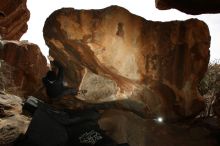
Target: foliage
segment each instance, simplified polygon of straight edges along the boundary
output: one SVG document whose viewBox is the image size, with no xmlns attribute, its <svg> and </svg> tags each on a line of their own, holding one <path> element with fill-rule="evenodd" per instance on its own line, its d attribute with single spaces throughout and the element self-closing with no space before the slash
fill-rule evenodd
<svg viewBox="0 0 220 146">
<path fill-rule="evenodd" d="M 209 63 L 207 72 L 206 73 L 204 77 L 199 84 L 198 89 L 201 95 L 204 97 L 206 105 L 206 109 L 205 110 L 202 114 L 203 117 L 213 116 L 213 106 L 216 100 L 217 94 L 220 93 L 220 60 L 216 60 L 213 62 Z"/>
</svg>

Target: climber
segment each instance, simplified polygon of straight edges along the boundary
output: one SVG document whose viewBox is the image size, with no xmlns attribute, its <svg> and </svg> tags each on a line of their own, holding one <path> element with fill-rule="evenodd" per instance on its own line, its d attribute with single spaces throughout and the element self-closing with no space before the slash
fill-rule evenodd
<svg viewBox="0 0 220 146">
<path fill-rule="evenodd" d="M 52 59 L 54 58 L 50 57 L 49 59 L 50 59 L 55 68 L 52 68 L 52 70 L 48 71 L 46 75 L 42 80 L 44 85 L 45 85 L 47 94 L 50 99 L 59 99 L 64 96 L 67 95 L 71 95 L 75 96 L 76 95 L 80 92 L 84 94 L 85 93 L 88 91 L 84 90 L 79 91 L 76 89 L 64 86 L 63 82 L 64 78 L 64 69 L 62 65 L 57 61 Z M 58 70 L 58 72 L 56 72 L 56 67 Z"/>
<path fill-rule="evenodd" d="M 38 106 L 33 114 L 33 117 L 31 121 L 27 131 L 23 137 L 15 143 L 15 146 L 58 146 L 56 145 L 65 146 L 70 146 L 74 145 L 81 146 L 129 146 L 126 142 L 126 134 L 123 135 L 121 139 L 124 139 L 119 144 L 105 133 L 106 132 L 99 127 L 98 121 L 101 115 L 99 111 L 95 109 L 78 109 L 74 110 L 57 108 L 41 102 Z M 48 71 L 47 75 L 42 79 L 45 86 L 49 98 L 54 99 L 59 99 L 63 96 L 71 94 L 76 96 L 79 91 L 75 89 L 66 87 L 63 84 L 64 73 L 63 66 L 57 61 L 51 61 L 53 65 L 58 68 L 58 73 L 53 69 L 52 71 Z M 34 103 L 36 99 L 32 98 L 30 107 Z M 38 101 L 35 102 L 38 103 Z"/>
<path fill-rule="evenodd" d="M 124 140 L 119 144 L 109 136 L 99 126 L 98 121 L 101 115 L 98 110 L 92 109 L 80 109 L 76 110 L 64 109 L 57 108 L 36 100 L 32 96 L 31 106 L 36 103 L 38 107 L 34 110 L 32 119 L 26 133 L 15 142 L 15 146 L 58 146 L 56 145 L 65 146 L 70 146 L 74 145 L 81 146 L 130 146 L 126 142 L 126 135 L 123 135 L 122 139 Z M 53 69 L 52 71 L 48 71 L 47 75 L 42 79 L 45 86 L 49 98 L 54 99 L 59 99 L 63 96 L 68 94 L 77 95 L 78 91 L 76 89 L 72 88 L 65 87 L 63 84 L 64 72 L 62 65 L 57 61 L 52 61 L 53 65 L 58 68 L 58 73 Z M 33 109 L 29 107 L 28 109 Z"/>
</svg>

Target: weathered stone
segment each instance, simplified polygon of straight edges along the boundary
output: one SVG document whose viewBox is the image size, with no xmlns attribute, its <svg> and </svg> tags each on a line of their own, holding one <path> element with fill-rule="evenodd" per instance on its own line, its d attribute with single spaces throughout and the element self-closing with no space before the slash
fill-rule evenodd
<svg viewBox="0 0 220 146">
<path fill-rule="evenodd" d="M 23 34 L 27 31 L 28 26 L 27 25 L 27 21 L 29 20 L 30 14 L 30 13 L 26 6 L 26 1 L 28 0 L 1 0 L 0 3 L 0 35 L 2 39 L 9 40 L 19 40 Z"/>
<path fill-rule="evenodd" d="M 26 117 L 21 114 L 22 110 L 22 102 L 21 98 L 14 95 L 6 94 L 0 92 L 0 104 L 2 108 L 2 110 L 6 113 L 4 117 L 0 117 L 0 145 L 3 145 L 10 144 L 16 140 L 20 134 L 24 134 L 26 131 L 30 121 L 30 119 Z M 11 108 L 6 108 L 9 107 Z"/>
<path fill-rule="evenodd" d="M 13 93 L 16 95 L 26 96 L 36 94 L 36 93 L 39 88 L 43 86 L 42 83 L 42 78 L 46 73 L 48 69 L 47 64 L 46 58 L 43 56 L 38 46 L 34 44 L 23 42 L 13 41 L 2 41 L 3 46 L 0 50 L 0 59 L 7 63 L 9 66 L 13 68 L 11 71 L 11 81 L 12 79 L 14 85 L 10 85 L 10 84 L 7 86 L 14 86 L 17 88 L 16 89 Z M 8 75 L 10 73 L 9 68 L 4 68 L 9 72 Z"/>
<path fill-rule="evenodd" d="M 101 101 L 124 99 L 128 98 L 144 102 L 151 112 L 169 118 L 177 118 L 191 116 L 199 112 L 203 106 L 202 99 L 197 91 L 197 84 L 203 76 L 207 69 L 209 58 L 210 35 L 207 25 L 203 22 L 196 19 L 192 19 L 185 21 L 159 22 L 146 21 L 146 20 L 130 13 L 126 9 L 115 6 L 100 10 L 76 10 L 72 8 L 64 8 L 56 11 L 49 16 L 45 23 L 43 32 L 46 43 L 50 48 L 50 55 L 61 62 L 65 68 L 66 81 L 73 87 L 88 90 L 87 96 L 79 96 L 79 98 L 83 98 L 88 100 Z"/>
<path fill-rule="evenodd" d="M 207 0 L 155 0 L 156 6 L 157 8 L 161 10 L 165 10 L 173 8 L 177 9 L 185 13 L 195 15 L 207 13 L 220 13 L 220 0 L 211 0 L 213 1 Z"/>
</svg>

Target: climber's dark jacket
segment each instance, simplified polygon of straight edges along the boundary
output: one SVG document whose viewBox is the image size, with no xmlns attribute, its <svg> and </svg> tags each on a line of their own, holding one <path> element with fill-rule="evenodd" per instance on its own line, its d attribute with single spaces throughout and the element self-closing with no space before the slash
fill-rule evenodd
<svg viewBox="0 0 220 146">
<path fill-rule="evenodd" d="M 64 69 L 62 65 L 57 61 L 53 61 L 52 63 L 58 68 L 58 71 L 57 75 L 54 71 L 48 71 L 46 76 L 42 79 L 44 86 L 45 84 L 47 94 L 49 98 L 53 98 L 53 99 L 61 97 L 68 94 L 77 95 L 77 90 L 72 88 L 66 87 L 65 87 L 63 83 L 64 77 Z"/>
<path fill-rule="evenodd" d="M 118 144 L 105 134 L 103 130 L 100 129 L 97 121 L 100 115 L 97 111 L 93 110 L 76 111 L 64 110 L 56 110 L 52 108 L 45 104 L 40 104 L 34 115 L 26 133 L 23 139 L 16 142 L 15 146 L 130 146 L 127 144 Z"/>
</svg>

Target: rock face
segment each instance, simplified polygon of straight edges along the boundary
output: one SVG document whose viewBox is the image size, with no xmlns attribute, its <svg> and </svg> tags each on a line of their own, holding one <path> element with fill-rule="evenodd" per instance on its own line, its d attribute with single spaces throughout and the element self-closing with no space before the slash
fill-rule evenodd
<svg viewBox="0 0 220 146">
<path fill-rule="evenodd" d="M 26 0 L 1 0 L 0 3 L 0 35 L 2 39 L 9 40 L 19 40 L 22 35 L 27 31 L 27 21 L 29 20 L 30 14 L 30 13 L 26 6 Z"/>
<path fill-rule="evenodd" d="M 11 74 L 10 78 L 13 80 L 13 86 L 17 87 L 15 92 L 12 92 L 16 95 L 26 96 L 35 94 L 38 89 L 42 86 L 42 78 L 46 73 L 48 69 L 47 64 L 46 58 L 43 56 L 38 46 L 34 44 L 26 43 L 15 41 L 14 42 L 10 41 L 2 41 L 2 46 L 0 50 L 0 60 L 2 60 L 9 65 L 12 69 L 5 68 L 8 72 L 5 76 L 7 78 L 8 75 Z M 2 82 L 7 80 L 2 78 Z M 3 73 L 4 68 L 2 68 L 1 69 Z M 11 85 L 9 84 L 8 86 L 12 86 L 12 83 Z"/>
<path fill-rule="evenodd" d="M 159 22 L 146 21 L 146 20 L 130 13 L 121 7 L 113 6 L 100 10 L 76 10 L 72 8 L 64 8 L 56 11 L 49 16 L 45 23 L 43 31 L 46 43 L 50 48 L 50 55 L 61 62 L 65 68 L 66 79 L 69 85 L 81 89 L 87 89 L 88 93 L 84 96 L 78 96 L 88 100 L 100 101 L 124 99 L 128 98 L 143 102 L 152 113 L 173 119 L 184 117 L 191 116 L 200 111 L 203 106 L 200 96 L 197 91 L 197 84 L 203 76 L 207 69 L 209 58 L 210 35 L 207 25 L 203 22 L 196 19 L 192 19 L 185 21 Z"/>
<path fill-rule="evenodd" d="M 220 0 L 211 0 L 213 1 L 205 0 L 155 0 L 156 6 L 157 8 L 161 10 L 165 10 L 173 8 L 177 9 L 185 13 L 195 15 L 207 13 L 220 13 Z"/>
<path fill-rule="evenodd" d="M 8 145 L 15 141 L 18 137 L 20 134 L 24 134 L 26 131 L 30 121 L 30 119 L 22 115 L 21 116 L 22 108 L 22 102 L 21 98 L 14 95 L 6 94 L 0 91 L 0 145 Z"/>
</svg>

